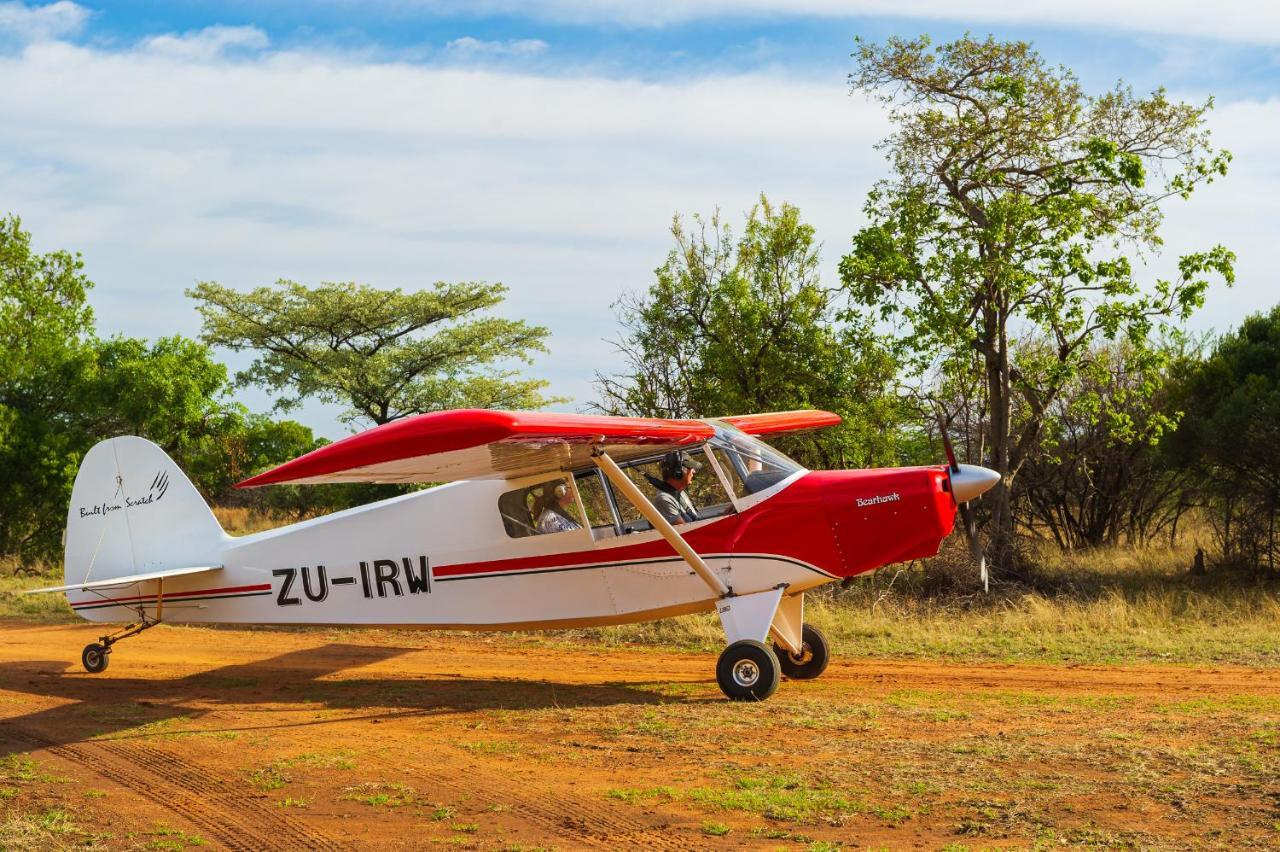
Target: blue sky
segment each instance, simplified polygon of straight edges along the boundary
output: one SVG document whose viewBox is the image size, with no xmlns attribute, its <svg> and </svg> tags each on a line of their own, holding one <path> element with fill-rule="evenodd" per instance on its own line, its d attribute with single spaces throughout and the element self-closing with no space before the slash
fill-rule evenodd
<svg viewBox="0 0 1280 852">
<path fill-rule="evenodd" d="M 795 203 L 818 230 L 828 279 L 860 218 L 865 191 L 885 170 L 874 143 L 889 130 L 878 108 L 846 92 L 853 37 L 929 34 L 940 41 L 968 32 L 1031 40 L 1050 61 L 1071 66 L 1092 91 L 1123 78 L 1141 91 L 1162 85 L 1182 99 L 1214 97 L 1213 139 L 1237 154 L 1231 176 L 1190 201 L 1168 207 L 1167 256 L 1149 259 L 1151 278 L 1171 270 L 1176 254 L 1223 242 L 1240 254 L 1240 285 L 1214 295 L 1195 326 L 1224 328 L 1280 299 L 1273 247 L 1280 211 L 1280 10 L 1241 2 L 934 2 L 930 0 L 757 0 L 548 2 L 393 0 L 389 2 L 0 2 L 0 211 L 20 213 L 41 248 L 70 247 L 86 255 L 101 330 L 148 336 L 198 332 L 198 318 L 182 290 L 201 279 L 247 288 L 287 276 L 301 281 L 348 280 L 410 288 L 437 280 L 500 280 L 512 289 L 505 311 L 550 326 L 552 351 L 531 368 L 580 407 L 591 401 L 593 372 L 615 365 L 613 302 L 625 291 L 644 288 L 667 251 L 670 216 L 719 208 L 735 223 L 760 192 Z M 332 410 L 316 403 L 296 415 L 325 435 L 341 435 Z M 261 411 L 271 400 L 250 389 L 241 398 Z"/>
</svg>

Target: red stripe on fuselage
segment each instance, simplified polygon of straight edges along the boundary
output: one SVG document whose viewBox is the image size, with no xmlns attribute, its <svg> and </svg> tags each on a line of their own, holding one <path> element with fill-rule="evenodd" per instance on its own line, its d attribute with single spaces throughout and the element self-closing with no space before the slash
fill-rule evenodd
<svg viewBox="0 0 1280 852">
<path fill-rule="evenodd" d="M 733 554 L 773 554 L 812 565 L 833 574 L 840 574 L 841 562 L 822 500 L 821 475 L 810 472 L 804 475 L 767 499 L 743 512 L 720 517 L 693 529 L 677 528 L 693 548 L 700 553 Z M 462 575 L 479 575 L 662 558 L 681 559 L 674 549 L 661 537 L 639 543 L 618 545 L 534 556 L 431 566 L 433 576 L 443 578 Z"/>
<path fill-rule="evenodd" d="M 165 600 L 201 595 L 231 593 L 253 591 L 267 591 L 271 590 L 271 584 L 251 585 L 169 593 L 164 595 Z M 73 608 L 86 605 L 98 605 L 106 603 L 125 603 L 135 601 L 155 599 L 155 594 L 117 598 L 108 598 L 98 597 L 70 604 Z"/>
</svg>

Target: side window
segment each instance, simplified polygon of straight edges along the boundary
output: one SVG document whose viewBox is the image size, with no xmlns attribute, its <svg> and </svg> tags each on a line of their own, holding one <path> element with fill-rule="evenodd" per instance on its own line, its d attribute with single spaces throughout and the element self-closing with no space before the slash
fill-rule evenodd
<svg viewBox="0 0 1280 852">
<path fill-rule="evenodd" d="M 748 494 L 744 481 L 747 474 L 745 466 L 736 453 L 732 454 L 728 452 L 722 447 L 708 447 L 733 490 L 735 498 L 742 498 Z"/>
<path fill-rule="evenodd" d="M 655 483 L 660 475 L 657 460 L 630 464 L 622 466 L 623 472 L 651 502 L 658 492 Z M 648 522 L 634 505 L 626 498 L 615 491 L 614 494 L 625 532 L 631 532 L 651 528 Z"/>
<path fill-rule="evenodd" d="M 688 490 L 689 495 L 701 518 L 718 516 L 732 511 L 732 504 L 718 475 L 701 452 L 690 453 L 703 468 L 695 474 Z"/>
<path fill-rule="evenodd" d="M 506 492 L 498 498 L 498 509 L 508 535 L 513 538 L 569 531 L 583 528 L 572 486 L 564 479 L 556 478 L 530 486 Z"/>
<path fill-rule="evenodd" d="M 691 452 L 690 457 L 702 467 L 695 473 L 688 490 L 689 497 L 701 519 L 716 517 L 733 511 L 732 505 L 718 476 L 700 452 Z M 661 482 L 660 460 L 652 459 L 621 466 L 624 472 L 646 497 L 652 501 L 659 492 L 657 483 Z M 651 525 L 631 502 L 614 491 L 616 502 L 625 533 L 651 529 Z"/>
<path fill-rule="evenodd" d="M 593 536 L 596 540 L 617 535 L 617 530 L 609 495 L 604 485 L 602 475 L 597 469 L 576 475 L 576 482 Z"/>
</svg>

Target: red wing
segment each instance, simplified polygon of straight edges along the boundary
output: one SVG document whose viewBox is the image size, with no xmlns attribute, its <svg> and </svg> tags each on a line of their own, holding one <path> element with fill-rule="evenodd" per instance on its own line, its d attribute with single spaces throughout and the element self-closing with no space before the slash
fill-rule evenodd
<svg viewBox="0 0 1280 852">
<path fill-rule="evenodd" d="M 713 426 L 698 420 L 672 420 L 532 412 L 510 412 L 486 410 L 455 410 L 407 417 L 337 441 L 237 484 L 238 488 L 285 483 L 382 482 L 439 482 L 492 477 L 513 478 L 549 471 L 568 470 L 588 465 L 593 444 L 602 444 L 616 460 L 702 443 L 714 434 Z"/>
<path fill-rule="evenodd" d="M 838 425 L 843 421 L 840 415 L 831 412 L 816 410 L 799 410 L 797 411 L 761 413 L 720 418 L 724 422 L 746 433 L 757 436 L 787 432 L 801 431 Z"/>
</svg>

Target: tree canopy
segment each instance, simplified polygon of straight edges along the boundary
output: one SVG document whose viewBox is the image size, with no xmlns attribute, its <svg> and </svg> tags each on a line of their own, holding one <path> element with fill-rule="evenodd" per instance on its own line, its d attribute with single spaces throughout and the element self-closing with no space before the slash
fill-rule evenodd
<svg viewBox="0 0 1280 852">
<path fill-rule="evenodd" d="M 1267 313 L 1249 316 L 1237 330 L 1221 337 L 1206 359 L 1186 362 L 1173 401 L 1185 414 L 1165 445 L 1174 465 L 1194 472 L 1198 498 L 1209 507 L 1224 557 L 1275 567 L 1275 515 L 1280 506 L 1280 306 Z"/>
<path fill-rule="evenodd" d="M 412 414 L 452 408 L 539 408 L 551 401 L 540 394 L 547 382 L 521 378 L 517 372 L 497 365 L 514 361 L 530 362 L 532 353 L 545 351 L 546 328 L 483 314 L 501 302 L 507 289 L 500 284 L 439 282 L 420 291 L 384 290 L 355 283 L 323 283 L 315 288 L 283 280 L 242 293 L 210 281 L 188 290 L 204 320 L 203 338 L 209 345 L 258 353 L 252 365 L 236 377 L 240 384 L 258 384 L 279 394 L 277 409 L 288 410 L 310 396 L 347 407 L 347 417 L 382 424 Z"/>
<path fill-rule="evenodd" d="M 741 238 L 736 239 L 717 211 L 708 218 L 695 215 L 690 226 L 677 215 L 670 228 L 675 244 L 646 293 L 625 298 L 617 305 L 625 333 L 619 343 L 628 367 L 618 375 L 598 374 L 599 409 L 610 413 L 670 417 L 722 416 L 747 412 L 814 407 L 832 409 L 846 418 L 844 427 L 805 438 L 796 450 L 816 466 L 849 466 L 896 462 L 895 424 L 902 415 L 902 401 L 885 390 L 892 383 L 896 364 L 866 323 L 840 322 L 834 315 L 833 292 L 821 286 L 818 249 L 813 230 L 790 203 L 776 206 L 763 196 L 747 217 Z"/>
</svg>

